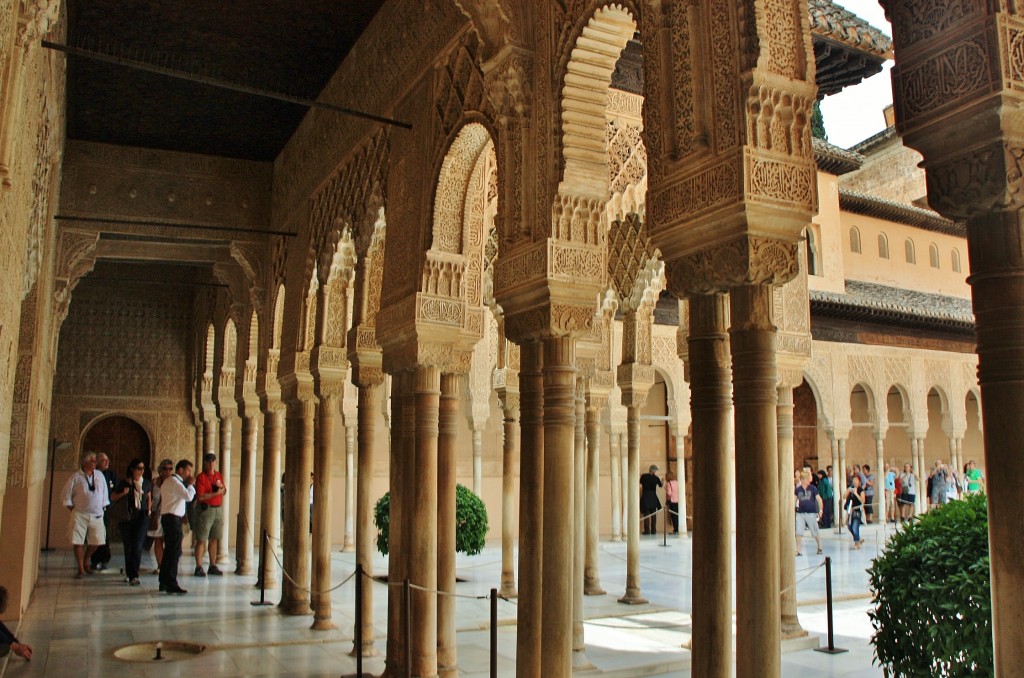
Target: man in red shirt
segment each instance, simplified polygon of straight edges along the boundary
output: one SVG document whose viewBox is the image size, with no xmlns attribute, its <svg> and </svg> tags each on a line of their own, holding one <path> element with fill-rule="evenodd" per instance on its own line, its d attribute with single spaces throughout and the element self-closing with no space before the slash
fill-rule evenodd
<svg viewBox="0 0 1024 678">
<path fill-rule="evenodd" d="M 196 478 L 196 523 L 193 536 L 196 565 L 194 576 L 206 576 L 202 564 L 205 544 L 209 542 L 209 567 L 207 571 L 210 575 L 223 575 L 222 571 L 216 566 L 220 533 L 223 525 L 223 496 L 227 492 L 222 476 L 214 467 L 216 455 L 208 453 L 203 456 L 203 470 Z"/>
</svg>

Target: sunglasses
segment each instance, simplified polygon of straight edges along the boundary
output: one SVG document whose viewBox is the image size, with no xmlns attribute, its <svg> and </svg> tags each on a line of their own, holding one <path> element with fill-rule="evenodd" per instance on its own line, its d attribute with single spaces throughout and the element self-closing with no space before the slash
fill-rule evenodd
<svg viewBox="0 0 1024 678">
<path fill-rule="evenodd" d="M 161 471 L 173 471 L 173 467 L 169 466 L 165 466 L 160 468 Z"/>
<path fill-rule="evenodd" d="M 134 467 L 134 470 L 145 470 L 145 468 L 143 465 L 139 465 L 139 466 Z"/>
</svg>

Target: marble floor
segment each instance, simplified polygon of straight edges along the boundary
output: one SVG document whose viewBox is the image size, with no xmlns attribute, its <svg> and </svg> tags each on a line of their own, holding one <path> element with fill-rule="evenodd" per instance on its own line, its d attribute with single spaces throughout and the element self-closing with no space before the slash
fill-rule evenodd
<svg viewBox="0 0 1024 678">
<path fill-rule="evenodd" d="M 194 577 L 192 558 L 183 556 L 179 581 L 190 592 L 183 597 L 158 594 L 156 576 L 145 575 L 142 587 L 128 587 L 117 572 L 122 560 L 116 550 L 112 569 L 80 580 L 73 579 L 71 551 L 43 553 L 39 584 L 17 632 L 22 640 L 34 646 L 35 656 L 29 663 L 14 656 L 0 662 L 0 675 L 8 678 L 130 676 L 160 678 L 182 675 L 341 676 L 355 674 L 355 660 L 351 657 L 354 598 L 353 581 L 340 584 L 354 571 L 354 554 L 337 552 L 333 557 L 333 581 L 340 585 L 332 595 L 334 631 L 311 631 L 311 617 L 284 617 L 274 606 L 258 607 L 249 604 L 259 598 L 254 576 Z M 626 544 L 604 540 L 600 552 L 601 581 L 608 594 L 585 597 L 586 656 L 580 660 L 589 675 L 608 677 L 655 676 L 689 676 L 689 653 L 691 578 L 691 540 L 683 538 L 644 537 L 641 544 L 641 589 L 649 604 L 629 607 L 615 602 L 624 589 Z M 831 556 L 835 609 L 835 644 L 851 651 L 832 656 L 807 649 L 807 643 L 787 645 L 783 658 L 783 676 L 862 677 L 884 675 L 872 664 L 867 567 L 885 539 L 882 526 L 868 526 L 863 534 L 868 543 L 860 550 L 850 550 L 850 538 L 833 530 L 824 536 L 825 555 Z M 460 675 L 473 678 L 489 676 L 489 600 L 483 599 L 499 581 L 501 549 L 495 544 L 474 557 L 458 556 L 458 650 Z M 807 548 L 797 560 L 800 620 L 814 644 L 826 645 L 825 582 L 823 558 Z M 152 641 L 201 643 L 207 649 L 195 657 L 179 661 L 127 662 L 114 657 L 114 651 L 125 645 Z M 514 676 L 516 602 L 498 600 L 497 669 L 500 676 Z M 381 674 L 386 626 L 386 589 L 379 584 L 372 586 L 379 656 L 364 661 L 364 673 Z M 386 574 L 386 559 L 376 560 L 376 575 Z M 277 601 L 280 590 L 270 590 L 267 599 Z M 149 554 L 143 564 L 153 567 Z"/>
</svg>

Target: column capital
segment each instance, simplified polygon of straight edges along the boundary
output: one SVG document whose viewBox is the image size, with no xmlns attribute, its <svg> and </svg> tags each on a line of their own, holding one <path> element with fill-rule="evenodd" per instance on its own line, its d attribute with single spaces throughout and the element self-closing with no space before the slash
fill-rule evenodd
<svg viewBox="0 0 1024 678">
<path fill-rule="evenodd" d="M 794 278 L 799 272 L 797 244 L 773 238 L 751 235 L 744 235 L 681 257 L 666 263 L 667 289 L 678 296 L 722 292 L 742 286 L 760 284 L 781 285 Z"/>
</svg>

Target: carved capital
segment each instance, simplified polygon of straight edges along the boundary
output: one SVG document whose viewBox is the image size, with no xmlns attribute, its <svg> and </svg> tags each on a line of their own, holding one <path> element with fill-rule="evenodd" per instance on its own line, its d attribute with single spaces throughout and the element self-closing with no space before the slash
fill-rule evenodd
<svg viewBox="0 0 1024 678">
<path fill-rule="evenodd" d="M 746 285 L 768 284 L 773 285 L 783 284 L 794 278 L 799 271 L 797 244 L 756 236 L 742 236 L 725 243 L 698 251 L 665 264 L 668 289 L 679 297 L 694 294 L 708 294 Z"/>
<path fill-rule="evenodd" d="M 486 67 L 485 80 L 488 98 L 499 124 L 508 124 L 513 121 L 529 119 L 533 95 L 531 86 L 533 65 L 531 57 L 525 51 L 510 51 Z"/>
<path fill-rule="evenodd" d="M 938 163 L 925 163 L 930 206 L 951 219 L 966 219 L 995 211 L 1018 210 L 1024 207 L 1024 145 L 997 139 L 986 146 L 944 158 Z"/>
</svg>

